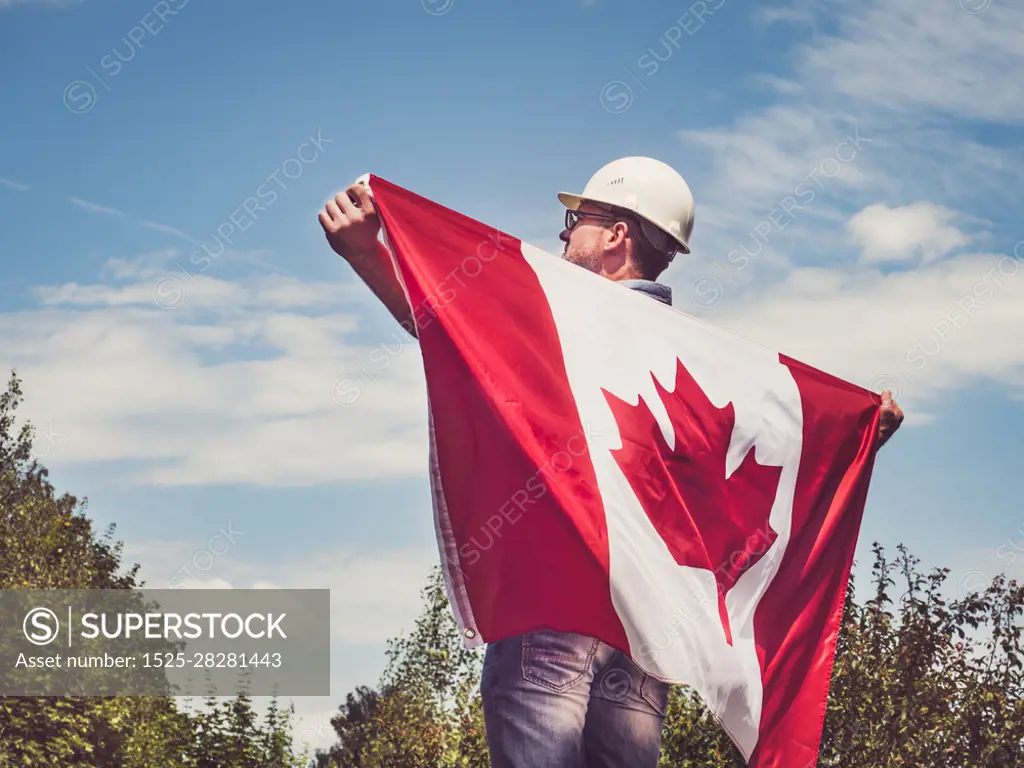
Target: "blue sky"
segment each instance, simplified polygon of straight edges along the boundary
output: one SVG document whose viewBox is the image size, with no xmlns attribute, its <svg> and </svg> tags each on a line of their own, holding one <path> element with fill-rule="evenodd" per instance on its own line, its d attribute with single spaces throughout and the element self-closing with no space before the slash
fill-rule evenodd
<svg viewBox="0 0 1024 768">
<path fill-rule="evenodd" d="M 865 386 L 893 388 L 907 413 L 906 425 L 879 457 L 862 531 L 861 557 L 873 540 L 906 545 L 929 566 L 949 566 L 975 587 L 1000 570 L 1024 575 L 1021 449 L 1024 416 L 1024 276 L 1020 184 L 1024 163 L 1024 9 L 1003 0 L 756 3 L 732 0 L 685 4 L 612 0 L 481 3 L 447 0 L 368 3 L 169 2 L 0 0 L 2 88 L 0 362 L 21 374 L 40 455 L 59 487 L 90 499 L 89 513 L 102 525 L 113 521 L 151 588 L 168 587 L 193 574 L 191 585 L 325 587 L 334 589 L 333 697 L 297 700 L 309 741 L 351 687 L 378 679 L 386 639 L 408 626 L 417 613 L 419 583 L 436 556 L 426 475 L 426 414 L 420 356 L 326 244 L 315 215 L 326 198 L 369 171 L 552 251 L 563 217 L 555 192 L 580 190 L 596 168 L 617 157 L 641 153 L 663 159 L 685 175 L 698 202 L 692 253 L 665 273 L 679 308 Z M 360 401 L 341 406 L 331 392 L 339 376 L 359 377 Z M 371 352 L 384 342 L 396 350 L 386 369 L 373 368 Z"/>
</svg>

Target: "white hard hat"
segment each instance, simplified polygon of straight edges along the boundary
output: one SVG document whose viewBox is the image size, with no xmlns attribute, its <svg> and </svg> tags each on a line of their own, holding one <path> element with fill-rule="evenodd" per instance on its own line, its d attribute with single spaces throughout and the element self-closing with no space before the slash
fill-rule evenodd
<svg viewBox="0 0 1024 768">
<path fill-rule="evenodd" d="M 694 223 L 694 200 L 688 184 L 673 168 L 654 158 L 635 156 L 614 160 L 597 171 L 589 181 L 581 194 L 559 193 L 558 198 L 569 210 L 577 210 L 583 201 L 613 206 L 633 212 L 640 220 L 644 233 L 655 247 L 669 253 L 670 262 L 676 251 L 686 254 L 690 253 L 689 243 Z"/>
</svg>

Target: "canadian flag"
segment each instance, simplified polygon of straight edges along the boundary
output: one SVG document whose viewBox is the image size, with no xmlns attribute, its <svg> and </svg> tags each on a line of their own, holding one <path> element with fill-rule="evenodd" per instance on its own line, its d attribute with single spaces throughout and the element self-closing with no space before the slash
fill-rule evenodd
<svg viewBox="0 0 1024 768">
<path fill-rule="evenodd" d="M 816 764 L 843 604 L 876 448 L 880 398 L 873 393 L 723 331 L 372 175 L 366 177 L 394 268 L 414 311 L 424 364 L 429 404 L 431 475 L 438 541 L 453 610 L 468 647 L 541 628 L 583 633 L 620 649 L 650 675 L 696 689 L 752 767 L 813 768 Z"/>
</svg>

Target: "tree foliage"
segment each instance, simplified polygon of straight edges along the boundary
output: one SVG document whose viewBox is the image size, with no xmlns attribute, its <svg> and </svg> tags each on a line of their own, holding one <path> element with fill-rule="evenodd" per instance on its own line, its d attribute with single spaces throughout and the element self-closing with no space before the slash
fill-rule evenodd
<svg viewBox="0 0 1024 768">
<path fill-rule="evenodd" d="M 425 607 L 412 632 L 389 642 L 387 665 L 378 690 L 362 687 L 351 693 L 331 722 L 340 739 L 329 751 L 317 753 L 316 768 L 419 768 L 423 766 L 442 768 L 484 768 L 488 762 L 478 684 L 482 662 L 481 654 L 464 649 L 449 607 L 440 570 L 435 568 L 427 579 L 423 591 Z"/>
<path fill-rule="evenodd" d="M 1022 673 L 1021 618 L 1024 613 L 1024 588 L 999 577 L 983 592 L 949 598 L 946 568 L 921 574 L 918 561 L 901 546 L 893 561 L 875 544 L 871 595 L 860 603 L 851 579 L 838 643 L 818 768 L 1008 768 L 1024 765 L 1024 677 Z M 438 568 L 425 590 L 425 608 L 411 635 L 391 643 L 390 664 L 377 690 L 363 687 L 350 694 L 333 722 L 338 744 L 317 756 L 317 768 L 423 768 L 488 765 L 478 687 L 480 656 L 464 651 L 447 603 Z M 744 760 L 698 697 L 690 688 L 676 686 L 671 690 L 660 764 L 666 768 L 745 768 Z"/>
<path fill-rule="evenodd" d="M 818 768 L 1007 768 L 1024 765 L 1024 653 L 1021 636 L 1024 588 L 999 576 L 982 592 L 950 597 L 947 568 L 921 573 L 919 561 L 901 547 L 893 560 L 876 544 L 867 599 L 858 599 L 856 580 L 851 578 L 839 637 Z M 310 759 L 294 752 L 290 737 L 293 709 L 280 710 L 275 702 L 261 720 L 247 695 L 208 700 L 195 712 L 167 697 L 0 697 L 0 768 L 304 768 Z M 464 649 L 447 601 L 440 569 L 435 568 L 423 589 L 424 610 L 410 633 L 389 643 L 387 668 L 376 688 L 360 687 L 348 695 L 332 722 L 338 741 L 313 759 L 313 768 L 485 768 L 488 763 L 479 688 L 482 655 Z M 86 514 L 87 501 L 55 491 L 47 470 L 33 457 L 31 424 L 16 429 L 15 412 L 23 397 L 15 375 L 0 396 L 0 589 L 53 588 L 137 589 L 138 564 L 125 568 L 112 525 L 100 536 Z M 679 686 L 671 690 L 660 765 L 682 768 L 744 768 L 740 755 L 693 690 Z"/>
<path fill-rule="evenodd" d="M 183 711 L 168 697 L 0 697 L 0 768 L 41 768 L 46 765 L 67 768 L 301 768 L 309 763 L 306 756 L 293 753 L 290 737 L 293 710 L 281 711 L 274 703 L 261 721 L 246 696 L 207 701 L 204 711 Z M 5 391 L 0 394 L 0 589 L 137 589 L 138 564 L 122 568 L 122 544 L 113 540 L 113 525 L 99 536 L 86 513 L 86 502 L 66 493 L 58 495 L 47 472 L 33 454 L 33 431 L 30 422 L 16 430 L 16 411 L 23 399 L 19 379 L 13 373 Z"/>
</svg>

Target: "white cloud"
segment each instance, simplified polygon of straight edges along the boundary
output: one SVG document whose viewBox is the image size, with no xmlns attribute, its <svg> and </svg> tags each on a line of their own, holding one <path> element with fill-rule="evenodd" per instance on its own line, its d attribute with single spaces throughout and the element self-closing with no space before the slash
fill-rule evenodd
<svg viewBox="0 0 1024 768">
<path fill-rule="evenodd" d="M 940 393 L 984 379 L 999 383 L 1010 397 L 1024 395 L 1024 351 L 1008 341 L 1024 321 L 1024 281 L 1019 262 L 1005 258 L 1024 232 L 1000 231 L 994 221 L 1017 221 L 1019 179 L 1024 172 L 1024 152 L 1018 147 L 980 142 L 975 121 L 1024 122 L 1024 50 L 1024 6 L 998 3 L 974 17 L 955 4 L 936 6 L 923 0 L 870 1 L 860 4 L 798 0 L 779 12 L 755 12 L 763 22 L 796 24 L 805 41 L 788 52 L 789 68 L 760 78 L 778 95 L 769 106 L 745 112 L 723 127 L 682 132 L 684 160 L 679 169 L 711 167 L 708 178 L 695 177 L 696 219 L 693 254 L 678 260 L 664 277 L 675 290 L 677 307 L 857 383 L 897 387 L 910 406 L 907 424 L 920 423 Z M 860 135 L 862 150 L 853 155 L 850 144 L 836 152 L 844 137 Z"/>
<path fill-rule="evenodd" d="M 904 261 L 920 256 L 925 264 L 969 243 L 968 237 L 950 222 L 957 218 L 957 213 L 947 208 L 926 202 L 919 202 L 910 205 L 894 208 L 879 204 L 866 207 L 850 219 L 847 226 L 852 238 L 862 249 L 861 261 L 867 263 L 878 263 L 890 261 Z"/>
<path fill-rule="evenodd" d="M 136 278 L 136 282 L 125 285 L 65 283 L 61 285 L 36 287 L 33 292 L 45 306 L 86 307 L 120 307 L 135 306 L 141 309 L 160 307 L 166 310 L 189 309 L 207 309 L 222 313 L 246 307 L 283 309 L 298 307 L 312 309 L 336 306 L 341 302 L 361 301 L 361 287 L 351 283 L 309 283 L 290 276 L 272 275 L 256 276 L 240 282 L 202 275 L 192 275 L 156 266 L 164 254 L 176 254 L 172 249 L 132 260 L 111 259 L 103 266 L 103 274 L 119 279 Z"/>
<path fill-rule="evenodd" d="M 711 319 L 714 324 L 850 381 L 875 390 L 891 388 L 907 414 L 907 427 L 924 421 L 938 394 L 983 379 L 996 382 L 1013 391 L 1024 392 L 1024 349 L 1007 330 L 1024 327 L 1024 261 L 1000 254 L 963 254 L 910 271 L 885 274 L 871 269 L 800 268 L 792 271 L 782 282 L 767 289 L 742 293 L 717 309 Z"/>
<path fill-rule="evenodd" d="M 101 279 L 111 278 L 117 281 L 140 277 L 155 277 L 165 273 L 164 266 L 175 259 L 178 253 L 175 249 L 165 249 L 142 254 L 132 259 L 116 257 L 108 259 L 101 267 L 99 275 Z M 36 295 L 42 296 L 51 288 L 43 287 L 36 290 Z"/>
<path fill-rule="evenodd" d="M 209 279 L 176 310 L 161 310 L 153 301 L 153 277 L 171 252 L 164 251 L 129 259 L 111 259 L 103 269 L 115 282 L 39 288 L 42 308 L 0 315 L 0 359 L 17 367 L 27 391 L 26 416 L 62 435 L 46 454 L 49 467 L 66 462 L 132 461 L 130 482 L 161 485 L 228 483 L 281 486 L 393 477 L 422 477 L 427 467 L 426 398 L 419 347 L 394 325 L 366 343 L 362 321 L 366 289 L 356 282 L 308 284 L 287 276 L 262 276 L 240 281 Z M 1007 343 L 1005 329 L 1024 326 L 1024 279 L 1019 262 L 1003 255 L 975 253 L 934 261 L 913 271 L 884 274 L 868 265 L 797 267 L 777 284 L 738 288 L 710 319 L 717 325 L 867 387 L 882 380 L 902 398 L 910 424 L 918 423 L 936 394 L 981 376 L 1016 389 L 1024 382 L 1024 349 Z M 686 311 L 686 294 L 677 294 L 677 307 Z"/>
<path fill-rule="evenodd" d="M 1024 6 L 996 3 L 977 17 L 966 13 L 955 3 L 938 6 L 924 0 L 871 1 L 860 4 L 798 0 L 778 12 L 756 11 L 761 20 L 797 22 L 808 38 L 785 53 L 791 69 L 760 76 L 778 95 L 770 106 L 741 113 L 730 125 L 683 132 L 685 156 L 679 166 L 684 177 L 711 161 L 711 175 L 696 185 L 695 255 L 689 261 L 697 272 L 725 258 L 758 225 L 775 215 L 757 262 L 742 278 L 762 281 L 780 278 L 791 264 L 850 261 L 857 255 L 842 247 L 842 223 L 850 213 L 883 200 L 896 207 L 924 200 L 955 210 L 1013 217 L 1019 179 L 1024 170 L 1024 150 L 980 142 L 954 119 L 1024 122 L 1024 53 L 1017 42 L 1024 37 Z M 849 163 L 834 153 L 839 143 L 856 132 L 864 138 L 863 147 Z M 787 197 L 796 197 L 802 206 L 780 210 Z M 793 193 L 802 184 L 803 198 Z"/>
<path fill-rule="evenodd" d="M 711 177 L 698 187 L 694 236 L 695 258 L 720 258 L 754 238 L 755 245 L 748 245 L 748 252 L 756 248 L 755 227 L 768 228 L 768 234 L 759 236 L 773 246 L 764 256 L 785 267 L 790 260 L 774 250 L 789 238 L 803 242 L 810 226 L 835 217 L 835 204 L 860 199 L 877 181 L 879 135 L 873 126 L 864 126 L 854 117 L 803 103 L 784 103 L 738 118 L 731 127 L 685 131 L 679 134 L 697 160 L 697 155 L 711 157 Z"/>
<path fill-rule="evenodd" d="M 843 4 L 838 34 L 820 35 L 798 53 L 801 66 L 814 78 L 820 78 L 822 89 L 833 90 L 857 102 L 869 102 L 920 121 L 928 113 L 1012 123 L 1024 122 L 1024 50 L 1019 43 L 1024 37 L 1024 7 L 1015 3 L 992 3 L 982 14 L 967 14 L 958 3 L 936 3 L 925 0 L 888 0 L 861 4 Z"/>
<path fill-rule="evenodd" d="M 331 589 L 331 643 L 381 647 L 386 640 L 410 629 L 422 608 L 421 590 L 432 567 L 438 563 L 438 552 L 434 548 L 367 551 L 344 545 L 328 545 L 297 558 L 258 562 L 242 558 L 248 532 L 233 531 L 230 541 L 223 533 L 212 546 L 207 542 L 159 541 L 125 543 L 124 560 L 141 564 L 139 578 L 145 581 L 144 589 Z M 222 521 L 212 527 L 224 532 L 235 524 Z M 217 557 L 210 552 L 224 553 Z"/>
<path fill-rule="evenodd" d="M 339 310 L 364 288 L 353 283 L 303 283 L 291 277 L 264 276 L 240 282 L 203 278 L 200 288 L 175 310 L 162 310 L 153 301 L 154 282 L 136 279 L 158 271 L 143 259 L 109 261 L 105 272 L 137 278 L 126 284 L 63 285 L 38 289 L 43 308 L 0 315 L 0 360 L 18 369 L 26 390 L 25 415 L 39 425 L 51 424 L 64 437 L 48 452 L 47 463 L 132 460 L 131 482 L 160 484 L 247 483 L 262 485 L 310 484 L 368 478 L 422 476 L 426 473 L 426 398 L 419 347 L 396 326 L 365 343 L 354 341 L 363 326 L 354 311 Z"/>
<path fill-rule="evenodd" d="M 752 81 L 756 84 L 773 90 L 784 95 L 798 95 L 804 91 L 804 86 L 797 82 L 792 80 L 771 75 L 763 74 L 759 74 L 752 77 Z"/>
<path fill-rule="evenodd" d="M 196 243 L 197 241 L 191 236 L 186 233 L 171 226 L 148 221 L 143 221 L 142 223 L 145 227 L 172 235 L 189 242 Z"/>
<path fill-rule="evenodd" d="M 331 697 L 287 696 L 279 704 L 294 703 L 297 712 L 293 732 L 297 742 L 325 749 L 337 740 L 330 722 L 347 693 L 359 684 L 375 685 L 385 663 L 384 641 L 411 630 L 423 607 L 421 590 L 432 567 L 439 561 L 435 548 L 365 551 L 342 545 L 329 545 L 298 558 L 259 563 L 242 559 L 247 531 L 237 532 L 230 521 L 221 521 L 210 527 L 221 532 L 231 528 L 234 547 L 221 535 L 213 546 L 208 542 L 160 541 L 126 542 L 124 551 L 125 561 L 141 563 L 139 578 L 145 581 L 145 589 L 331 589 Z M 352 661 L 352 649 L 361 649 L 377 661 L 369 668 L 364 660 Z M 253 697 L 254 708 L 261 713 L 266 710 L 270 697 Z M 224 554 L 215 557 L 208 554 L 211 550 Z"/>
<path fill-rule="evenodd" d="M 126 215 L 121 211 L 116 209 L 103 206 L 87 201 L 77 197 L 69 197 L 70 201 L 79 207 L 94 213 L 123 216 Z"/>
<path fill-rule="evenodd" d="M 25 191 L 30 188 L 26 185 L 15 181 L 8 178 L 0 177 L 0 184 L 16 191 Z"/>
<path fill-rule="evenodd" d="M 1024 154 L 960 135 L 954 122 L 924 121 L 928 114 L 1015 119 L 1017 107 L 1004 103 L 1024 79 L 1020 53 L 1006 48 L 1005 31 L 1019 28 L 1024 11 L 995 5 L 981 18 L 912 0 L 876 1 L 863 5 L 827 4 L 844 18 L 796 49 L 794 72 L 770 77 L 780 98 L 768 108 L 745 113 L 729 126 L 683 133 L 694 160 L 710 158 L 713 175 L 698 187 L 695 251 L 667 272 L 679 309 L 692 310 L 691 280 L 705 270 L 714 275 L 726 297 L 707 318 L 714 323 L 866 386 L 896 376 L 913 424 L 939 393 L 983 376 L 1016 392 L 1022 381 L 1020 351 L 1004 341 L 1022 324 L 1021 276 L 995 273 L 1001 255 L 961 252 L 984 241 L 984 233 L 963 231 L 972 211 L 1014 206 Z M 369 292 L 359 283 L 306 283 L 293 277 L 271 276 L 239 281 L 160 268 L 174 257 L 166 253 L 107 262 L 109 281 L 41 287 L 39 310 L 0 316 L 0 355 L 19 365 L 35 420 L 67 435 L 48 461 L 142 460 L 137 482 L 291 484 L 424 474 L 426 452 L 426 409 L 419 349 L 400 332 L 359 343 Z M 953 68 L 957 78 L 949 88 L 913 95 L 921 80 Z M 964 27 L 948 61 L 944 45 L 955 32 L 936 33 L 933 18 Z M 821 11 L 801 2 L 798 16 L 815 30 Z M 184 299 L 172 312 L 158 308 L 168 292 Z M 823 54 L 831 45 L 842 53 L 834 62 Z M 877 268 L 882 263 L 898 267 L 886 275 Z M 536 243 L 557 253 L 561 243 Z M 900 42 L 881 46 L 898 31 Z M 379 341 L 397 351 L 382 354 Z"/>
</svg>

